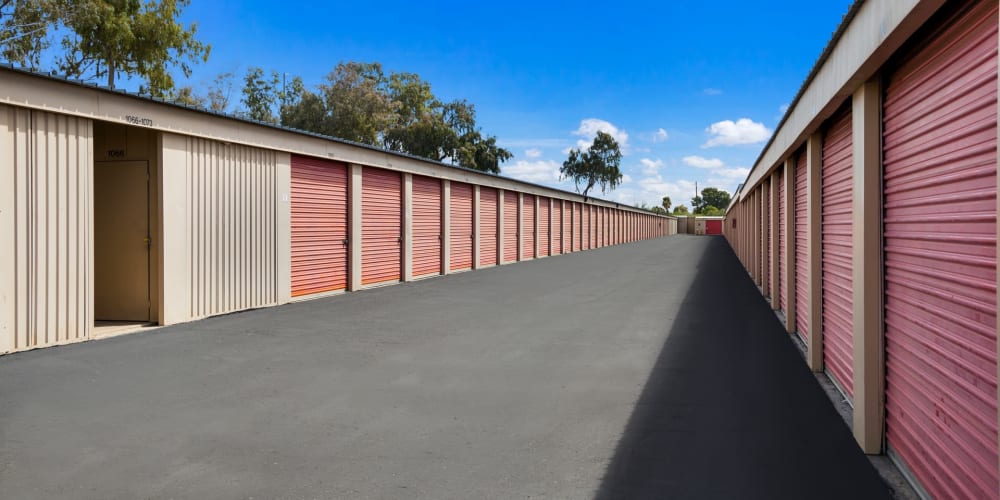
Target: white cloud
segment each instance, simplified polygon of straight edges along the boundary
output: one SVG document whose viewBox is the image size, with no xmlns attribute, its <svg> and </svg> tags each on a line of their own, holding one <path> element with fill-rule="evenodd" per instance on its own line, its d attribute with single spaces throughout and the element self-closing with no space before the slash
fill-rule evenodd
<svg viewBox="0 0 1000 500">
<path fill-rule="evenodd" d="M 684 157 L 682 160 L 686 165 L 699 168 L 712 169 L 720 168 L 724 166 L 723 161 L 717 158 L 706 158 L 694 155 Z"/>
<path fill-rule="evenodd" d="M 502 167 L 502 174 L 511 177 L 528 182 L 541 183 L 554 183 L 559 181 L 559 170 L 561 165 L 554 161 L 550 160 L 530 161 L 520 160 L 511 165 L 506 165 Z"/>
<path fill-rule="evenodd" d="M 710 96 L 715 96 L 720 95 L 724 92 L 723 91 L 715 88 L 707 88 L 703 89 L 703 94 Z"/>
<path fill-rule="evenodd" d="M 625 130 L 619 128 L 607 121 L 595 118 L 589 118 L 581 121 L 578 129 L 572 134 L 583 138 L 577 141 L 577 147 L 582 150 L 586 150 L 593 142 L 593 140 L 599 131 L 609 134 L 616 140 L 623 154 L 626 154 L 629 146 L 628 141 L 629 136 Z M 567 155 L 569 150 L 566 150 Z"/>
<path fill-rule="evenodd" d="M 742 180 L 746 178 L 750 171 L 750 168 L 740 167 L 735 167 L 733 168 L 722 168 L 712 172 L 713 175 L 717 175 L 730 180 L 736 179 L 737 180 Z"/>
<path fill-rule="evenodd" d="M 664 165 L 663 161 L 659 159 L 653 160 L 646 158 L 639 160 L 643 167 L 641 172 L 646 175 L 654 175 L 658 174 L 660 167 L 661 169 Z"/>
<path fill-rule="evenodd" d="M 669 137 L 669 135 L 665 129 L 659 128 L 653 135 L 652 142 L 661 142 L 666 141 Z"/>
<path fill-rule="evenodd" d="M 770 137 L 771 131 L 761 123 L 755 122 L 747 118 L 741 118 L 734 122 L 731 120 L 726 120 L 714 123 L 705 130 L 711 135 L 709 140 L 701 146 L 704 148 L 719 146 L 731 146 L 745 144 L 753 144 L 765 141 Z"/>
<path fill-rule="evenodd" d="M 631 183 L 633 180 L 631 176 L 627 174 L 623 174 L 623 176 L 621 180 L 621 184 L 623 185 L 629 183 Z"/>
<path fill-rule="evenodd" d="M 533 159 L 538 158 L 542 155 L 542 151 L 540 149 L 536 148 L 532 148 L 525 151 L 525 157 Z"/>
<path fill-rule="evenodd" d="M 615 201 L 631 205 L 644 201 L 648 206 L 660 206 L 663 196 L 670 196 L 674 206 L 682 204 L 687 205 L 690 209 L 690 200 L 695 190 L 695 182 L 687 180 L 668 181 L 657 175 L 645 177 L 629 185 L 615 190 L 614 195 Z"/>
</svg>

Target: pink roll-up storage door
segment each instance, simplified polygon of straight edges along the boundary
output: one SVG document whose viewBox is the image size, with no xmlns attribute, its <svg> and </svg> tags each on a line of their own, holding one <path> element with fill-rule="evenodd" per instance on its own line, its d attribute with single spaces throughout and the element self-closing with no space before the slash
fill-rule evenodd
<svg viewBox="0 0 1000 500">
<path fill-rule="evenodd" d="M 479 232 L 480 242 L 480 266 L 490 266 L 498 264 L 498 192 L 495 188 L 480 187 L 480 205 L 479 222 L 480 228 Z"/>
<path fill-rule="evenodd" d="M 503 262 L 512 262 L 517 260 L 518 230 L 518 193 L 504 190 L 504 225 L 503 229 L 504 233 L 503 246 Z"/>
<path fill-rule="evenodd" d="M 554 199 L 552 207 L 552 241 L 551 246 L 553 254 L 561 254 L 565 253 L 565 215 L 561 200 Z"/>
<path fill-rule="evenodd" d="M 580 251 L 584 242 L 583 233 L 583 211 L 580 204 L 574 202 L 573 207 L 574 219 L 573 224 L 574 228 L 573 241 L 573 251 Z"/>
<path fill-rule="evenodd" d="M 886 442 L 933 498 L 998 498 L 996 241 L 997 109 L 997 2 L 987 2 L 960 2 L 937 15 L 888 77 L 884 106 L 884 161 Z"/>
<path fill-rule="evenodd" d="M 761 255 L 761 277 L 770 274 L 770 266 L 771 232 L 772 226 L 770 218 L 770 183 L 766 180 L 759 191 L 761 198 L 761 209 L 764 213 L 761 214 L 761 234 L 762 242 L 764 246 Z M 769 289 L 769 283 L 764 283 L 763 286 L 767 291 L 767 296 L 773 296 L 773 290 Z"/>
<path fill-rule="evenodd" d="M 536 230 L 536 217 L 535 196 L 526 194 L 523 195 L 522 208 L 523 213 L 522 218 L 522 259 L 530 259 L 536 257 L 535 252 Z"/>
<path fill-rule="evenodd" d="M 442 253 L 442 191 L 441 180 L 417 175 L 412 177 L 412 254 L 413 276 L 417 277 L 441 273 Z"/>
<path fill-rule="evenodd" d="M 827 369 L 849 396 L 853 397 L 853 366 L 852 277 L 853 273 L 852 188 L 852 118 L 849 107 L 831 119 L 823 144 L 822 183 L 822 275 L 823 305 L 822 322 L 824 363 Z"/>
<path fill-rule="evenodd" d="M 604 207 L 598 207 L 598 232 L 599 238 L 598 247 L 604 247 L 608 245 L 608 210 Z"/>
<path fill-rule="evenodd" d="M 794 183 L 795 201 L 795 281 L 796 305 L 796 330 L 803 339 L 808 339 L 809 333 L 809 272 L 808 267 L 808 185 L 807 156 L 805 150 L 801 150 L 796 161 Z"/>
<path fill-rule="evenodd" d="M 786 205 L 784 187 L 784 178 L 785 174 L 784 167 L 781 167 L 778 172 L 778 222 L 776 226 L 776 232 L 778 240 L 778 265 L 779 271 L 778 284 L 779 308 L 783 311 L 787 311 L 787 282 L 785 278 L 787 261 L 785 254 L 786 249 L 785 240 L 785 236 L 787 229 L 786 222 L 785 209 Z"/>
<path fill-rule="evenodd" d="M 401 280 L 401 212 L 402 186 L 400 173 L 383 169 L 364 167 L 362 174 L 362 285 L 366 285 Z"/>
<path fill-rule="evenodd" d="M 346 289 L 348 281 L 348 227 L 348 169 L 345 164 L 297 155 L 291 156 L 291 295 L 296 297 L 319 293 Z"/>
<path fill-rule="evenodd" d="M 538 257 L 550 255 L 551 236 L 550 231 L 550 218 L 551 212 L 549 204 L 551 199 L 544 197 L 538 197 L 538 226 L 537 230 L 538 246 Z"/>
<path fill-rule="evenodd" d="M 463 270 L 472 268 L 473 260 L 474 231 L 473 222 L 473 186 L 466 183 L 450 182 L 450 270 Z"/>
</svg>

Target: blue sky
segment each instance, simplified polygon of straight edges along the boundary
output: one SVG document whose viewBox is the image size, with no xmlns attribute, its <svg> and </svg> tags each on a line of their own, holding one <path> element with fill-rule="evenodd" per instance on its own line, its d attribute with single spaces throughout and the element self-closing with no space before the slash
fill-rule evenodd
<svg viewBox="0 0 1000 500">
<path fill-rule="evenodd" d="M 598 129 L 611 132 L 623 146 L 624 185 L 599 197 L 620 202 L 658 204 L 664 194 L 689 206 L 696 187 L 716 186 L 731 192 L 742 182 L 770 134 L 853 0 L 828 0 L 807 3 L 787 1 L 637 2 L 395 2 L 289 2 L 194 0 L 183 13 L 183 21 L 198 23 L 199 38 L 213 46 L 209 63 L 197 65 L 189 83 L 205 87 L 219 72 L 232 71 L 241 76 L 249 65 L 301 76 L 309 87 L 319 83 L 339 60 L 379 61 L 387 70 L 413 72 L 430 82 L 436 95 L 445 100 L 464 98 L 476 105 L 480 126 L 516 155 L 502 167 L 504 175 L 572 190 L 572 183 L 558 180 L 558 169 L 568 149 L 589 142 Z"/>
</svg>

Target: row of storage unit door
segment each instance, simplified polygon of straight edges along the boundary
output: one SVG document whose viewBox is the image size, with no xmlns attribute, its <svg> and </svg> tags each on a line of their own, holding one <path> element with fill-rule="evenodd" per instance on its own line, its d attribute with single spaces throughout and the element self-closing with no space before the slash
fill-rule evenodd
<svg viewBox="0 0 1000 500">
<path fill-rule="evenodd" d="M 671 234 L 670 219 L 609 207 L 565 200 L 370 167 L 361 167 L 360 207 L 360 284 L 364 286 L 402 281 L 409 251 L 412 279 L 607 246 Z M 351 197 L 351 167 L 344 163 L 293 154 L 291 161 L 291 272 L 292 296 L 299 297 L 348 289 L 350 281 Z"/>
<path fill-rule="evenodd" d="M 994 498 L 998 497 L 997 328 L 997 92 L 998 14 L 996 1 L 955 2 L 945 7 L 902 48 L 878 75 L 880 130 L 869 136 L 858 130 L 858 104 L 850 98 L 803 146 L 756 185 L 745 189 L 726 217 L 725 233 L 743 264 L 788 322 L 787 329 L 799 335 L 811 350 L 809 360 L 815 370 L 825 370 L 852 404 L 863 380 L 880 386 L 885 449 L 924 493 L 936 498 Z M 881 213 L 871 218 L 859 212 L 861 176 L 856 155 L 866 147 L 858 141 L 880 142 L 881 178 L 874 185 L 881 193 Z M 882 323 L 875 333 L 854 317 L 860 296 L 880 292 Z M 857 260 L 857 243 L 863 234 L 879 235 L 882 259 L 872 268 Z M 858 358 L 874 355 L 880 359 L 876 378 L 870 373 L 854 373 L 863 363 Z M 876 335 L 878 342 L 869 344 L 854 337 Z"/>
</svg>

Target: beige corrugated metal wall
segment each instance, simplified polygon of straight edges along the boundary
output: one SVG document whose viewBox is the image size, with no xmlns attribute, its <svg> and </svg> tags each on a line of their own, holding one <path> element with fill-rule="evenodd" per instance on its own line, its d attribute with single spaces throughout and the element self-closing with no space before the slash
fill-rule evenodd
<svg viewBox="0 0 1000 500">
<path fill-rule="evenodd" d="M 93 186 L 93 124 L 90 120 L 0 105 L 0 231 L 3 235 L 3 246 L 0 250 L 0 353 L 74 342 L 91 338 L 93 326 L 93 235 L 92 194 Z"/>
<path fill-rule="evenodd" d="M 272 151 L 195 138 L 186 138 L 187 247 L 190 257 L 190 319 L 269 305 L 277 304 L 276 228 L 276 154 Z M 165 170 L 179 166 L 166 164 Z"/>
</svg>

